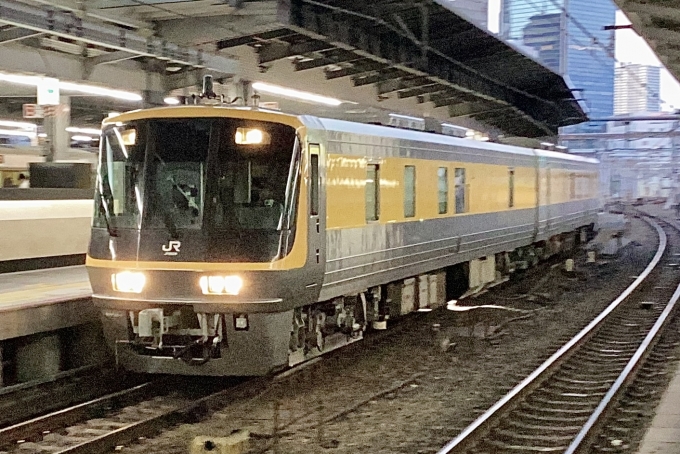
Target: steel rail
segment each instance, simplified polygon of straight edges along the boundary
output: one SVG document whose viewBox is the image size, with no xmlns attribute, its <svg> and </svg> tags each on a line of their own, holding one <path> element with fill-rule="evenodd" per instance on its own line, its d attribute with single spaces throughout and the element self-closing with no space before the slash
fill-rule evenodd
<svg viewBox="0 0 680 454">
<path fill-rule="evenodd" d="M 54 412 L 20 423 L 0 429 L 0 447 L 10 445 L 20 440 L 32 437 L 45 431 L 51 431 L 69 424 L 72 424 L 86 418 L 96 409 L 104 408 L 114 403 L 119 403 L 127 400 L 134 399 L 151 392 L 153 383 L 148 382 L 143 384 L 135 386 L 129 389 L 114 393 L 73 406 Z"/>
<path fill-rule="evenodd" d="M 667 236 L 661 227 L 655 222 L 648 218 L 643 218 L 657 231 L 659 238 L 659 245 L 655 255 L 642 273 L 601 313 L 575 336 L 549 358 L 527 377 L 466 428 L 456 437 L 439 450 L 436 454 L 447 454 L 469 448 L 474 441 L 474 436 L 479 432 L 491 427 L 496 420 L 501 417 L 501 412 L 514 404 L 518 398 L 523 396 L 534 388 L 557 366 L 565 361 L 602 323 L 648 276 L 656 267 L 660 261 L 667 246 Z"/>
<path fill-rule="evenodd" d="M 680 297 L 680 284 L 668 304 L 656 322 L 624 369 L 613 384 L 609 391 L 607 392 L 594 412 L 566 450 L 564 454 L 574 454 L 583 449 L 593 430 L 607 409 L 615 400 L 624 385 L 628 380 L 639 364 L 644 360 L 667 321 L 677 302 Z"/>
<path fill-rule="evenodd" d="M 0 387 L 0 397 L 20 391 L 38 387 L 45 385 L 53 384 L 61 380 L 79 376 L 90 372 L 99 370 L 104 367 L 104 363 L 95 363 L 60 372 L 48 377 L 21 383 Z"/>
<path fill-rule="evenodd" d="M 680 286 L 679 284 L 667 305 L 633 356 L 629 361 L 624 369 L 612 385 L 588 420 L 569 446 L 564 454 L 575 454 L 586 448 L 592 436 L 592 432 L 596 427 L 605 413 L 612 404 L 616 402 L 616 398 L 622 390 L 623 386 L 628 382 L 631 376 L 636 369 L 647 356 L 651 349 L 654 345 L 661 331 L 669 320 L 669 316 L 674 309 L 678 300 L 680 299 Z M 667 223 L 680 232 L 680 227 L 675 223 L 669 222 Z"/>
</svg>

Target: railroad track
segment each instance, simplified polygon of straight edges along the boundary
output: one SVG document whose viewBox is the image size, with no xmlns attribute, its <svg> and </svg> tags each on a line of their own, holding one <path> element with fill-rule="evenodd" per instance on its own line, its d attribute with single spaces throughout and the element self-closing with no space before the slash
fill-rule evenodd
<svg viewBox="0 0 680 454">
<path fill-rule="evenodd" d="M 101 364 L 94 364 L 62 372 L 48 378 L 8 386 L 0 388 L 0 428 L 16 423 L 41 414 L 91 399 L 123 388 L 135 382 L 135 378 L 122 377 Z"/>
<path fill-rule="evenodd" d="M 213 410 L 225 407 L 237 401 L 257 396 L 272 389 L 272 383 L 287 379 L 310 364 L 306 363 L 299 367 L 274 376 L 252 379 L 220 387 L 218 391 L 206 390 L 189 395 L 181 391 L 182 386 L 169 385 L 161 380 L 142 384 L 12 426 L 0 430 L 0 453 L 93 453 L 106 452 L 118 446 L 129 444 L 141 437 L 150 437 L 167 428 L 180 423 L 195 422 Z M 333 412 L 324 411 L 319 413 L 316 409 L 278 426 L 271 439 L 263 440 L 268 448 L 276 443 L 277 437 L 301 430 L 313 430 L 350 412 L 379 395 L 392 392 L 412 383 L 420 374 L 416 374 L 401 380 L 394 380 L 394 384 L 363 400 L 349 403 L 346 407 L 338 408 Z M 417 317 L 407 317 L 390 330 L 375 333 L 361 343 L 352 345 L 342 350 L 342 355 L 366 353 L 377 347 L 397 332 L 421 324 Z M 335 357 L 336 352 L 326 356 L 326 360 Z"/>
<path fill-rule="evenodd" d="M 247 397 L 262 390 L 271 379 L 264 378 L 219 385 L 214 383 L 191 390 L 183 378 L 177 383 L 171 378 L 145 383 L 11 426 L 0 429 L 0 453 L 16 452 L 24 454 L 37 453 L 104 453 L 120 445 L 129 443 L 140 437 L 153 435 L 166 427 L 183 422 L 194 422 L 216 407 L 225 405 L 235 399 Z"/>
<path fill-rule="evenodd" d="M 527 453 L 550 452 L 572 454 L 586 452 L 597 437 L 597 432 L 626 387 L 633 379 L 655 344 L 662 330 L 667 324 L 680 296 L 678 265 L 680 248 L 680 226 L 645 218 L 659 233 L 659 247 L 652 261 L 630 286 L 593 321 L 487 411 L 437 453 Z"/>
</svg>

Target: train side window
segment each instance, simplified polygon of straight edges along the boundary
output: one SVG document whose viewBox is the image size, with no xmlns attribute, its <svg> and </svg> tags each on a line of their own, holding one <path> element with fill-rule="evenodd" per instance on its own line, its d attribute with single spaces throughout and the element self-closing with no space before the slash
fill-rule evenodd
<svg viewBox="0 0 680 454">
<path fill-rule="evenodd" d="M 514 207 L 514 182 L 515 172 L 514 168 L 509 168 L 509 205 L 507 205 L 511 208 Z"/>
<path fill-rule="evenodd" d="M 439 214 L 446 214 L 448 211 L 448 169 L 445 167 L 439 167 L 437 172 L 438 180 L 438 210 Z"/>
<path fill-rule="evenodd" d="M 455 214 L 467 212 L 466 195 L 466 168 L 456 168 L 454 178 L 455 176 Z"/>
<path fill-rule="evenodd" d="M 314 144 L 310 144 L 310 166 L 311 166 L 310 173 L 310 215 L 314 216 L 319 214 L 319 154 L 318 156 L 319 149 L 319 145 Z"/>
<path fill-rule="evenodd" d="M 404 175 L 404 217 L 415 217 L 416 199 L 416 175 L 415 166 L 405 166 Z"/>
<path fill-rule="evenodd" d="M 379 196 L 380 188 L 379 181 L 379 166 L 374 164 L 367 165 L 366 188 L 365 198 L 366 206 L 366 221 L 377 221 L 379 218 L 379 205 L 380 201 Z"/>
</svg>

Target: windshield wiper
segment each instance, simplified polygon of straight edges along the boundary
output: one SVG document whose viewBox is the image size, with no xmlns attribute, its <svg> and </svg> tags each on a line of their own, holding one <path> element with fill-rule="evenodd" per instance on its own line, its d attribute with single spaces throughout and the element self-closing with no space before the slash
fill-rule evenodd
<svg viewBox="0 0 680 454">
<path fill-rule="evenodd" d="M 106 196 L 105 193 L 104 188 L 100 191 L 99 204 L 99 213 L 104 217 L 108 233 L 112 237 L 118 237 L 118 233 L 116 229 L 112 226 L 112 222 L 109 210 L 109 199 L 104 200 Z"/>
<path fill-rule="evenodd" d="M 172 240 L 179 239 L 179 233 L 176 224 L 173 219 L 172 213 L 167 211 L 164 213 L 163 220 L 166 228 L 170 234 Z"/>
</svg>

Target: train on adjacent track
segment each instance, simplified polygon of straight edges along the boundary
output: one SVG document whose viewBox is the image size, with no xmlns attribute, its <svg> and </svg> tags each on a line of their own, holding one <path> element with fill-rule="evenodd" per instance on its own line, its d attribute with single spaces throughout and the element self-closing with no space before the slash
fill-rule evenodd
<svg viewBox="0 0 680 454">
<path fill-rule="evenodd" d="M 361 339 L 366 329 L 386 329 L 392 319 L 411 312 L 436 308 L 450 299 L 501 281 L 515 269 L 527 267 L 582 240 L 594 230 L 598 211 L 598 161 L 566 154 L 463 139 L 445 135 L 248 108 L 191 105 L 138 110 L 107 119 L 103 122 L 92 233 L 86 261 L 96 304 L 101 309 L 105 335 L 120 366 L 137 372 L 206 375 L 261 375 L 290 366 Z"/>
</svg>

